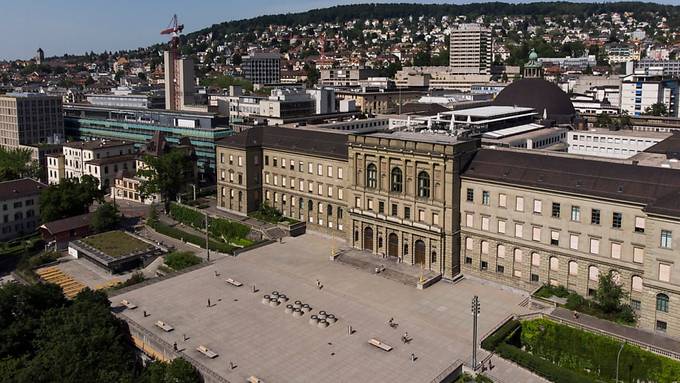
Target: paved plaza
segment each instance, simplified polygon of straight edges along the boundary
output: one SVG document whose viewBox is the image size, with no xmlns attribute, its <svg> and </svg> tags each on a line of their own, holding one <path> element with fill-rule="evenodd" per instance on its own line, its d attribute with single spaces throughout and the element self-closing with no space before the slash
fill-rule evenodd
<svg viewBox="0 0 680 383">
<path fill-rule="evenodd" d="M 481 300 L 480 337 L 512 313 L 527 313 L 527 309 L 519 305 L 527 296 L 487 283 L 466 278 L 456 283 L 441 282 L 422 290 L 330 260 L 331 249 L 343 244 L 324 236 L 308 233 L 244 253 L 236 257 L 220 257 L 214 264 L 112 297 L 114 306 L 125 299 L 139 306 L 134 310 L 124 310 L 121 315 L 139 324 L 170 344 L 177 343 L 181 351 L 231 382 L 240 382 L 254 375 L 266 382 L 348 382 L 430 382 L 457 360 L 469 362 L 471 354 L 472 321 L 469 305 L 474 294 Z M 285 304 L 274 307 L 262 303 L 262 296 L 277 291 L 290 297 L 289 303 L 299 300 L 310 305 L 313 310 L 299 318 L 285 312 Z M 543 380 L 500 359 L 493 375 L 511 378 L 503 381 L 539 382 Z M 325 329 L 309 324 L 309 317 L 321 310 L 334 314 L 339 320 Z M 367 344 L 373 337 L 393 347 L 392 351 L 386 352 Z M 195 350 L 201 344 L 220 355 L 211 360 Z M 165 332 L 153 324 L 160 320 L 174 327 L 173 331 Z M 228 277 L 242 282 L 243 287 L 235 287 L 224 282 Z M 406 331 L 411 340 L 407 345 L 400 340 Z M 387 323 L 391 317 L 398 326 L 392 329 Z M 348 325 L 356 331 L 348 335 Z M 251 292 L 254 284 L 258 293 Z M 412 362 L 411 353 L 418 358 Z"/>
</svg>

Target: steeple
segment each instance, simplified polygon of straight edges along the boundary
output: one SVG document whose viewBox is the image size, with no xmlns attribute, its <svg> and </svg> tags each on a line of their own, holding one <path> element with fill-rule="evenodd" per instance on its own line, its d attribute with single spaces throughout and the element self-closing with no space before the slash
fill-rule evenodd
<svg viewBox="0 0 680 383">
<path fill-rule="evenodd" d="M 538 55 L 532 47 L 529 57 L 529 61 L 525 64 L 523 78 L 543 78 L 543 70 L 541 62 L 538 61 Z"/>
</svg>

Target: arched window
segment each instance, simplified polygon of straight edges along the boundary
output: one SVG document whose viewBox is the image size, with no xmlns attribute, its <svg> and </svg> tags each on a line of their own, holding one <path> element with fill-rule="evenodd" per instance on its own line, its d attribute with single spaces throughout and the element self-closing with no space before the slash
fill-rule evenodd
<svg viewBox="0 0 680 383">
<path fill-rule="evenodd" d="M 661 293 L 656 295 L 656 309 L 657 311 L 668 312 L 669 297 L 665 294 Z"/>
<path fill-rule="evenodd" d="M 569 275 L 576 276 L 578 275 L 578 263 L 575 261 L 569 261 L 568 265 L 568 269 Z"/>
<path fill-rule="evenodd" d="M 403 188 L 403 177 L 401 169 L 397 167 L 396 167 L 392 169 L 391 174 L 391 191 L 394 192 L 402 192 Z"/>
<path fill-rule="evenodd" d="M 634 291 L 642 291 L 642 279 L 640 276 L 634 275 L 633 277 L 632 275 L 631 289 Z"/>
<path fill-rule="evenodd" d="M 330 218 L 333 214 L 333 209 L 331 205 L 329 203 L 327 206 L 327 214 Z"/>
<path fill-rule="evenodd" d="M 589 279 L 592 281 L 598 281 L 599 279 L 599 269 L 595 266 L 589 266 L 589 270 L 588 275 L 589 273 Z"/>
<path fill-rule="evenodd" d="M 437 255 L 436 251 L 432 251 L 431 256 L 431 263 L 436 263 L 437 261 Z"/>
<path fill-rule="evenodd" d="M 559 269 L 559 259 L 556 257 L 550 257 L 549 266 L 551 271 L 558 271 Z"/>
<path fill-rule="evenodd" d="M 430 177 L 428 173 L 424 171 L 421 171 L 418 175 L 418 197 L 429 198 L 430 196 Z"/>
<path fill-rule="evenodd" d="M 377 168 L 374 164 L 370 164 L 367 166 L 366 181 L 366 186 L 369 188 L 373 189 L 377 188 Z"/>
<path fill-rule="evenodd" d="M 314 204 L 313 203 L 310 199 L 308 202 L 308 211 L 312 211 L 313 209 Z"/>
</svg>

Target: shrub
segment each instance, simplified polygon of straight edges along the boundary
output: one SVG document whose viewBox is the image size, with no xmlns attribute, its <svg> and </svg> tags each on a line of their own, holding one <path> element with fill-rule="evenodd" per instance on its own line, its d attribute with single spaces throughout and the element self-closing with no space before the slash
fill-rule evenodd
<svg viewBox="0 0 680 383">
<path fill-rule="evenodd" d="M 190 252 L 173 252 L 165 255 L 165 264 L 169 267 L 176 271 L 178 271 L 201 263 L 202 259 Z"/>
<path fill-rule="evenodd" d="M 176 228 L 164 224 L 157 221 L 148 223 L 158 233 L 189 242 L 201 247 L 205 248 L 205 238 L 197 236 Z M 209 249 L 225 253 L 230 253 L 234 250 L 233 246 L 220 242 L 209 240 Z"/>
<path fill-rule="evenodd" d="M 498 345 L 505 341 L 511 333 L 522 324 L 518 321 L 513 319 L 504 324 L 493 333 L 484 339 L 481 343 L 481 347 L 489 351 L 494 351 Z"/>
<path fill-rule="evenodd" d="M 542 359 L 538 357 L 506 343 L 502 343 L 496 349 L 496 353 L 503 358 L 511 360 L 516 363 L 541 376 L 554 383 L 596 383 L 597 381 L 568 369 L 557 366 L 547 360 Z"/>
<path fill-rule="evenodd" d="M 127 287 L 143 282 L 146 278 L 142 272 L 135 272 L 125 281 L 119 284 L 112 287 L 113 290 L 121 289 Z"/>
<path fill-rule="evenodd" d="M 227 243 L 247 236 L 251 229 L 248 226 L 222 218 L 218 218 L 208 217 L 208 228 L 210 235 Z M 204 214 L 193 209 L 173 202 L 170 207 L 170 215 L 177 221 L 200 230 L 205 230 L 205 214 Z"/>
</svg>

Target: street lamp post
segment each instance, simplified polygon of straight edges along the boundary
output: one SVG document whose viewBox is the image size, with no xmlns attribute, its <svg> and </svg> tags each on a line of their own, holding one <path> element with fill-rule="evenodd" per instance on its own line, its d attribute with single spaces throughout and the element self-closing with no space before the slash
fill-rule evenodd
<svg viewBox="0 0 680 383">
<path fill-rule="evenodd" d="M 477 341 L 478 321 L 477 319 L 480 313 L 480 306 L 479 299 L 477 295 L 472 298 L 471 310 L 473 317 L 473 341 L 472 364 L 472 368 L 476 370 L 477 364 Z"/>
<path fill-rule="evenodd" d="M 210 259 L 209 240 L 209 219 L 208 214 L 209 213 L 205 212 L 205 239 L 207 256 L 207 260 L 209 263 Z"/>
<path fill-rule="evenodd" d="M 197 194 L 196 191 L 196 185 L 194 184 L 190 184 L 190 185 L 193 189 L 193 199 L 195 202 Z"/>
<path fill-rule="evenodd" d="M 621 346 L 617 354 L 616 371 L 616 377 L 615 382 L 618 383 L 619 381 L 619 362 L 621 353 L 623 349 L 627 342 L 628 341 L 624 341 L 621 345 Z"/>
</svg>

